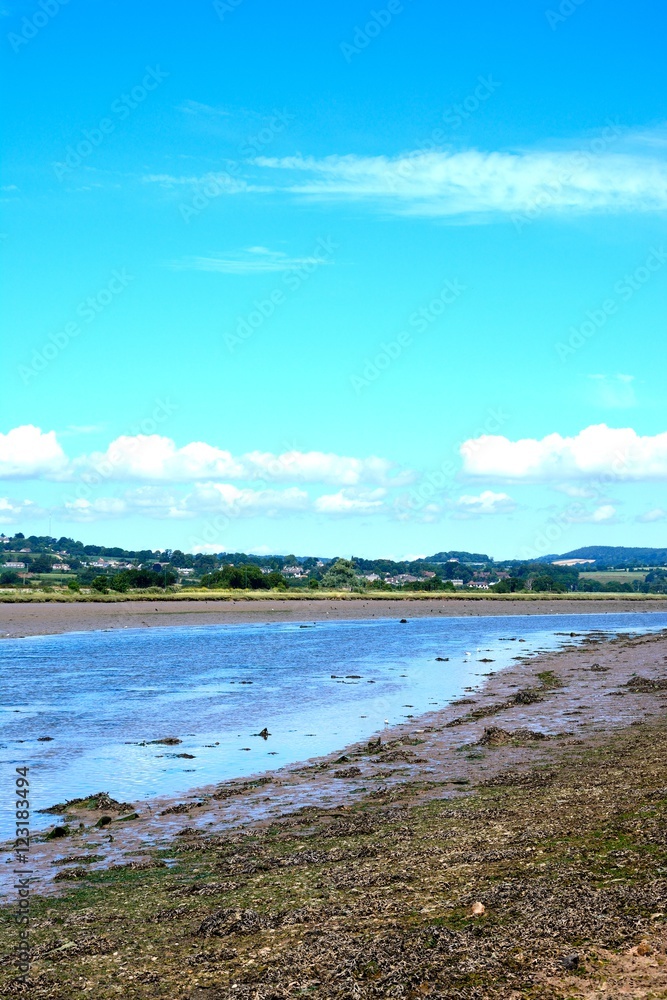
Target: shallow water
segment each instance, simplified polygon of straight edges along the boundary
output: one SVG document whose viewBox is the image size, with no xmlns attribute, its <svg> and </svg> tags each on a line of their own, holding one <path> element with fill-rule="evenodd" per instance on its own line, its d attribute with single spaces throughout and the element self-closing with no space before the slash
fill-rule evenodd
<svg viewBox="0 0 667 1000">
<path fill-rule="evenodd" d="M 7 791 L 14 767 L 29 765 L 34 810 L 104 789 L 117 799 L 131 801 L 159 794 L 182 793 L 193 787 L 256 773 L 333 751 L 392 725 L 440 707 L 484 682 L 483 674 L 507 667 L 514 657 L 572 642 L 569 633 L 645 631 L 667 627 L 667 613 L 643 613 L 420 618 L 408 621 L 381 619 L 312 623 L 220 625 L 76 633 L 5 640 L 0 644 L 0 751 Z M 9 837 L 9 795 L 4 798 L 0 839 Z M 183 741 L 175 747 L 147 743 L 171 735 Z M 33 813 L 33 828 L 44 826 L 51 818 Z M 266 740 L 257 735 L 266 726 L 271 734 Z"/>
</svg>

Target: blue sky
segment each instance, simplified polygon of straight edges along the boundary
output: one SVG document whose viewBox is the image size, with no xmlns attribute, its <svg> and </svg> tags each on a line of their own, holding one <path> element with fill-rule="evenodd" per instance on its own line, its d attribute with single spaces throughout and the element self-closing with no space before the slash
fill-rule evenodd
<svg viewBox="0 0 667 1000">
<path fill-rule="evenodd" d="M 406 557 L 459 547 L 520 558 L 590 544 L 664 544 L 667 515 L 667 434 L 664 348 L 667 181 L 663 5 L 608 2 L 439 5 L 416 0 L 322 4 L 259 1 L 175 2 L 5 2 L 0 27 L 6 89 L 12 94 L 3 131 L 2 223 L 4 352 L 0 425 L 0 530 L 73 535 L 88 541 L 137 546 Z"/>
</svg>

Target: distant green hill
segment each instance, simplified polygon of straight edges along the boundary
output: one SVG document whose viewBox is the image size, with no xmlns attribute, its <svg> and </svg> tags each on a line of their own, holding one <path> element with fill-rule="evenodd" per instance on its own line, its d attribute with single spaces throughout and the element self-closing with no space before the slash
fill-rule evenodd
<svg viewBox="0 0 667 1000">
<path fill-rule="evenodd" d="M 542 561 L 547 561 L 551 562 L 556 559 L 594 559 L 596 567 L 600 569 L 615 567 L 629 568 L 635 566 L 662 566 L 667 565 L 667 548 L 653 548 L 610 546 L 587 546 L 564 553 L 558 556 L 543 557 Z"/>
<path fill-rule="evenodd" d="M 451 551 L 447 552 L 440 552 L 422 561 L 429 563 L 443 563 L 451 560 L 455 560 L 461 563 L 486 563 L 494 561 L 488 555 L 479 553 L 471 553 L 463 551 Z"/>
</svg>

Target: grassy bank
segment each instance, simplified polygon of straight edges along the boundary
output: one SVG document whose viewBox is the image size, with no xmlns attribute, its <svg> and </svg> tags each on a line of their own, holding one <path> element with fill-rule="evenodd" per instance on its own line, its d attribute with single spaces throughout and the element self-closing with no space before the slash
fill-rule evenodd
<svg viewBox="0 0 667 1000">
<path fill-rule="evenodd" d="M 168 601 L 184 602 L 193 601 L 255 601 L 321 601 L 334 600 L 357 601 L 496 601 L 500 602 L 563 601 L 667 601 L 666 594 L 571 592 L 564 593 L 542 592 L 499 594 L 488 591 L 435 592 L 431 591 L 407 591 L 403 592 L 371 591 L 360 593 L 344 591 L 305 590 L 297 591 L 206 590 L 189 589 L 185 591 L 149 592 L 138 590 L 125 593 L 78 593 L 33 591 L 26 593 L 19 591 L 0 591 L 0 603 L 119 603 L 139 601 L 151 602 Z"/>
<path fill-rule="evenodd" d="M 88 874 L 75 853 L 63 871 L 66 896 L 33 902 L 33 970 L 30 984 L 17 984 L 7 959 L 0 970 L 3 995 L 51 998 L 97 997 L 275 1000 L 303 996 L 335 998 L 436 997 L 463 1000 L 569 1000 L 593 995 L 611 999 L 626 993 L 628 961 L 638 964 L 650 987 L 632 997 L 666 997 L 667 985 L 664 946 L 667 875 L 667 724 L 663 718 L 624 729 L 600 746 L 572 746 L 539 770 L 504 773 L 463 799 L 416 804 L 420 785 L 406 785 L 362 799 L 354 809 L 307 809 L 260 832 L 202 836 L 187 832 L 165 856 L 172 866 Z M 4 911 L 3 934 L 7 951 L 15 931 Z"/>
</svg>

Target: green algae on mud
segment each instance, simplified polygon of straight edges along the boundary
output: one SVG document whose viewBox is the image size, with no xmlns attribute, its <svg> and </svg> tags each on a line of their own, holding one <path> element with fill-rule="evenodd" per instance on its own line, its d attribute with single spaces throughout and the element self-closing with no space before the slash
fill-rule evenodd
<svg viewBox="0 0 667 1000">
<path fill-rule="evenodd" d="M 613 957 L 644 941 L 655 956 L 664 955 L 667 876 L 667 720 L 664 716 L 630 726 L 596 744 L 579 742 L 556 751 L 544 767 L 501 773 L 463 797 L 419 803 L 419 782 L 406 783 L 362 797 L 354 807 L 305 808 L 264 828 L 218 834 L 186 828 L 167 851 L 157 851 L 151 867 L 129 865 L 80 875 L 61 898 L 33 899 L 31 983 L 18 984 L 9 959 L 2 960 L 0 982 L 9 995 L 45 998 L 111 997 L 218 998 L 358 997 L 537 998 L 569 1000 L 613 974 Z M 6 954 L 15 930 L 6 909 L 2 913 Z M 563 956 L 578 955 L 576 976 L 564 971 Z M 482 915 L 472 913 L 475 903 L 483 904 Z"/>
</svg>

